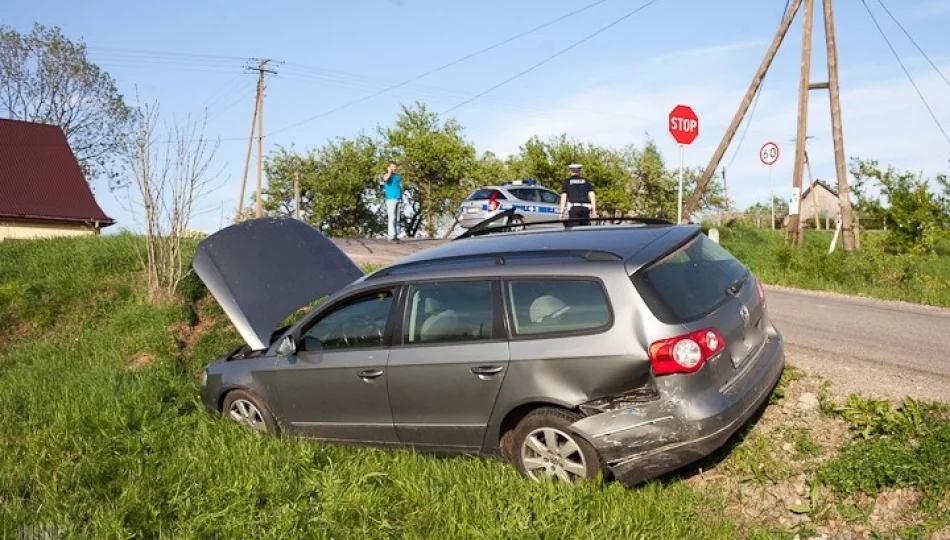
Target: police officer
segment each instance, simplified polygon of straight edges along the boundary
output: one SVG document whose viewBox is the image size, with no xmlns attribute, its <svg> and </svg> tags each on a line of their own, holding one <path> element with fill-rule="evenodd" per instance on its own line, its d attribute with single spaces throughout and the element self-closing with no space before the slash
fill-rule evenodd
<svg viewBox="0 0 950 540">
<path fill-rule="evenodd" d="M 582 165 L 576 164 L 569 164 L 570 176 L 562 182 L 560 206 L 560 214 L 563 220 L 566 212 L 569 220 L 584 220 L 597 217 L 596 204 L 596 197 L 593 186 L 588 180 L 580 175 Z M 568 221 L 565 225 L 589 225 L 588 221 Z"/>
</svg>

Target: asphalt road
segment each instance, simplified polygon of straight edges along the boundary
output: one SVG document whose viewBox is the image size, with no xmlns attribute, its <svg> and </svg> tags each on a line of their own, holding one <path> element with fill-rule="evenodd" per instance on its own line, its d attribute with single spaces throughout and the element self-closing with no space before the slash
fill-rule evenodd
<svg viewBox="0 0 950 540">
<path fill-rule="evenodd" d="M 786 339 L 789 362 L 809 372 L 830 379 L 838 391 L 857 392 L 897 399 L 909 395 L 922 399 L 950 401 L 950 310 L 834 294 L 773 287 L 767 287 L 767 301 L 773 322 Z M 358 263 L 386 264 L 417 251 L 442 244 L 441 240 L 412 240 L 396 244 L 380 240 L 338 239 L 337 244 Z"/>
</svg>

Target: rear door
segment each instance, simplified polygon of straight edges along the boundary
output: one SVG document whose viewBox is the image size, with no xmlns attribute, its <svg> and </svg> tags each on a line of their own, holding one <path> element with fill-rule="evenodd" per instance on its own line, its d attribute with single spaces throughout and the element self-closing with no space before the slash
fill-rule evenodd
<svg viewBox="0 0 950 540">
<path fill-rule="evenodd" d="M 401 344 L 394 345 L 389 358 L 389 390 L 396 432 L 401 442 L 414 445 L 462 450 L 479 450 L 500 388 L 506 375 L 509 361 L 508 343 L 503 330 L 498 283 L 491 280 L 424 282 L 408 287 L 401 329 Z"/>
<path fill-rule="evenodd" d="M 636 273 L 632 280 L 656 316 L 667 324 L 682 324 L 690 331 L 711 327 L 717 328 L 726 340 L 726 361 L 715 362 L 711 369 L 712 374 L 721 387 L 735 376 L 765 343 L 767 322 L 764 300 L 756 278 L 751 272 L 723 248 L 703 234 L 699 234 L 682 247 L 655 264 Z"/>
</svg>

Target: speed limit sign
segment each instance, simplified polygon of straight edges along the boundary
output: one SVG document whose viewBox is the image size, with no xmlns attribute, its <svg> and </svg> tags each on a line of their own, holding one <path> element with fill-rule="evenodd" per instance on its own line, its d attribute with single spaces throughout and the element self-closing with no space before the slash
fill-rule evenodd
<svg viewBox="0 0 950 540">
<path fill-rule="evenodd" d="M 762 163 L 768 166 L 774 165 L 777 161 L 779 156 L 779 146 L 774 142 L 768 141 L 760 148 L 760 159 Z"/>
</svg>

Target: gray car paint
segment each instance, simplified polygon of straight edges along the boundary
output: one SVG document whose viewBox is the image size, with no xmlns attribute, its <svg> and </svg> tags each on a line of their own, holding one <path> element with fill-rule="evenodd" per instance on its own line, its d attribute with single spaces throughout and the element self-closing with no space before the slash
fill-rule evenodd
<svg viewBox="0 0 950 540">
<path fill-rule="evenodd" d="M 269 342 L 269 336 L 287 316 L 316 299 L 334 292 L 362 276 L 361 269 L 327 238 L 305 223 L 295 219 L 270 217 L 244 221 L 221 230 L 201 241 L 196 248 L 193 260 L 194 270 L 214 296 L 241 335 L 252 349 L 264 349 Z"/>
<path fill-rule="evenodd" d="M 386 338 L 388 361 L 356 355 L 334 365 L 340 375 L 313 376 L 313 384 L 299 382 L 300 360 L 277 355 L 278 339 L 257 359 L 217 362 L 209 366 L 203 397 L 206 407 L 218 411 L 224 390 L 242 386 L 271 403 L 282 429 L 304 436 L 376 444 L 403 444 L 439 451 L 497 454 L 501 432 L 529 408 L 550 404 L 584 412 L 587 416 L 570 428 L 595 446 L 618 478 L 633 484 L 704 456 L 720 445 L 763 403 L 780 376 L 784 361 L 781 336 L 771 323 L 751 281 L 708 316 L 689 324 L 668 324 L 657 318 L 631 283 L 630 274 L 700 233 L 692 226 L 641 227 L 590 227 L 558 232 L 501 234 L 463 240 L 417 254 L 355 281 L 314 309 L 283 334 L 296 339 L 307 325 L 346 299 L 369 289 L 449 279 L 566 278 L 597 279 L 607 291 L 612 316 L 609 328 L 584 335 L 532 338 L 513 337 L 497 342 L 408 347 L 401 344 L 402 311 L 390 320 Z M 720 326 L 729 347 L 695 374 L 653 377 L 646 347 L 652 341 L 709 326 Z M 479 377 L 470 370 L 481 365 L 503 366 L 497 377 Z M 383 369 L 384 374 L 371 384 L 361 380 L 358 373 L 368 367 Z M 611 252 L 617 259 L 586 260 L 577 253 Z M 751 316 L 748 328 L 738 315 L 740 305 L 747 305 Z M 388 399 L 391 417 L 381 410 Z M 506 302 L 499 306 L 507 324 Z M 745 360 L 737 366 L 732 363 L 733 356 Z M 403 294 L 398 294 L 397 305 L 404 303 Z"/>
</svg>

